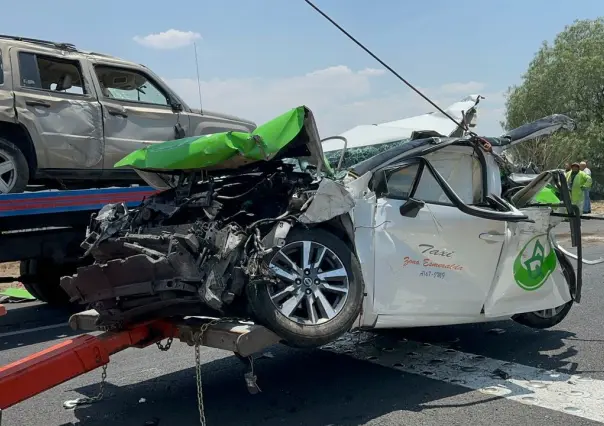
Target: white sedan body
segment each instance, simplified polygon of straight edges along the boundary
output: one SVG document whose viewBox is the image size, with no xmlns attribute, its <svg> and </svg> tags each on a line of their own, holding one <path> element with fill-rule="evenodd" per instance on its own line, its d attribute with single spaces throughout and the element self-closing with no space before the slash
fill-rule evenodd
<svg viewBox="0 0 604 426">
<path fill-rule="evenodd" d="M 562 220 L 550 216 L 551 207 L 534 207 L 521 210 L 535 223 L 483 219 L 465 214 L 451 203 L 428 169 L 424 169 L 417 184 L 413 185 L 418 165 L 390 164 L 396 169 L 387 180 L 388 195 L 379 197 L 367 187 L 372 174 L 368 173 L 348 183 L 347 187 L 355 199 L 355 206 L 352 212 L 356 250 L 361 263 L 366 289 L 363 310 L 355 326 L 366 328 L 394 328 L 447 325 L 482 322 L 509 318 L 516 314 L 554 308 L 571 301 L 570 292 L 549 238 L 552 227 Z M 472 205 L 481 198 L 485 189 L 490 193 L 501 195 L 500 170 L 491 154 L 465 146 L 452 145 L 424 156 L 466 204 Z M 425 203 L 415 217 L 402 215 L 399 209 L 410 197 Z"/>
</svg>

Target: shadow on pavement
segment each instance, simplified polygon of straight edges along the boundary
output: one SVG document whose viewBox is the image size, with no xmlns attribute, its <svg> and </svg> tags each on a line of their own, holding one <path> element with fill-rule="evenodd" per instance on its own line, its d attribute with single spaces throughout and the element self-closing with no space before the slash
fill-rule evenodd
<svg viewBox="0 0 604 426">
<path fill-rule="evenodd" d="M 16 333 L 18 334 L 0 337 L 0 352 L 6 350 L 45 342 L 57 339 L 58 336 L 72 336 L 78 334 L 72 331 L 67 325 L 68 320 L 71 314 L 81 310 L 81 307 L 58 308 L 41 303 L 28 303 L 23 305 L 19 304 L 12 305 L 8 305 L 9 309 L 6 315 L 0 318 L 0 334 L 11 333 Z M 28 332 L 26 331 L 42 327 L 56 325 L 64 323 L 64 327 Z M 22 334 L 19 332 L 26 332 Z"/>
<path fill-rule="evenodd" d="M 390 330 L 379 333 L 383 337 L 404 337 L 410 340 L 414 340 L 452 348 L 461 351 L 548 370 L 555 370 L 568 374 L 578 374 L 577 363 L 569 360 L 579 352 L 570 342 L 576 337 L 574 333 L 562 330 L 537 330 L 518 325 L 512 321 L 498 322 L 441 327 L 431 327 L 400 330 Z M 554 352 L 559 351 L 554 354 L 544 354 L 541 352 Z"/>
<path fill-rule="evenodd" d="M 257 360 L 255 370 L 262 393 L 257 395 L 248 395 L 243 379 L 244 367 L 233 356 L 202 365 L 207 424 L 232 425 L 345 425 L 356 426 L 396 411 L 420 412 L 432 408 L 434 401 L 470 392 L 468 389 L 418 375 L 410 374 L 325 351 L 300 351 L 279 348 L 273 352 L 276 358 Z M 74 412 L 81 426 L 111 425 L 161 425 L 198 424 L 198 418 L 194 369 L 190 368 L 141 382 L 119 387 L 107 384 L 105 401 L 78 409 Z M 405 336 L 499 359 L 513 361 L 527 365 L 576 373 L 576 366 L 565 359 L 573 354 L 572 348 L 557 356 L 540 355 L 540 351 L 552 351 L 564 347 L 562 340 L 574 334 L 555 330 L 535 332 L 506 322 L 479 326 L 456 326 L 380 333 L 375 339 Z M 477 400 L 465 401 L 456 407 L 487 403 L 498 398 L 482 396 Z M 98 389 L 95 385 L 75 390 L 87 396 L 95 395 Z M 508 332 L 497 334 L 488 332 L 495 327 Z M 140 398 L 146 398 L 145 403 L 139 403 Z"/>
</svg>

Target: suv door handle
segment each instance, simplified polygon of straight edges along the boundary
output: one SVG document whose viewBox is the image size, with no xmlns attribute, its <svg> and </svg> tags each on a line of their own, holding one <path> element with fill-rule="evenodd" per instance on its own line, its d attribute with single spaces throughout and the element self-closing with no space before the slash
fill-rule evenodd
<svg viewBox="0 0 604 426">
<path fill-rule="evenodd" d="M 489 242 L 500 242 L 504 241 L 505 237 L 505 234 L 494 231 L 489 231 L 491 232 L 484 232 L 479 234 L 479 238 L 482 240 Z"/>
<path fill-rule="evenodd" d="M 110 115 L 124 117 L 122 118 L 127 118 L 128 116 L 127 112 L 124 110 L 122 110 L 114 108 L 107 107 L 107 110 Z"/>
<path fill-rule="evenodd" d="M 31 106 L 37 106 L 46 108 L 50 108 L 51 106 L 51 104 L 41 101 L 33 100 L 29 100 L 31 101 L 26 101 L 26 105 Z"/>
</svg>

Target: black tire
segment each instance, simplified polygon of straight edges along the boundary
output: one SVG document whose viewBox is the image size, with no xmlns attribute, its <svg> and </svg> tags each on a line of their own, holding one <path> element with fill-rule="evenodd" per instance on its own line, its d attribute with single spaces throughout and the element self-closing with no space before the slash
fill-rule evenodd
<svg viewBox="0 0 604 426">
<path fill-rule="evenodd" d="M 67 271 L 68 265 L 57 265 L 49 261 L 34 259 L 29 259 L 20 262 L 20 270 L 24 287 L 38 300 L 53 306 L 66 306 L 70 304 L 68 294 L 60 287 L 60 277 L 69 273 Z"/>
<path fill-rule="evenodd" d="M 518 314 L 512 317 L 513 320 L 519 324 L 535 329 L 548 329 L 560 323 L 568 314 L 573 305 L 574 301 L 572 300 L 564 304 L 562 309 L 554 315 L 547 317 L 541 315 L 537 312 L 533 312 Z M 570 289 L 571 295 L 574 295 L 574 293 L 576 286 L 573 267 L 566 257 L 557 249 L 555 249 L 562 270 Z"/>
<path fill-rule="evenodd" d="M 536 329 L 545 329 L 550 328 L 560 323 L 568 314 L 573 304 L 572 300 L 565 304 L 561 310 L 556 314 L 550 317 L 543 317 L 534 312 L 524 313 L 516 315 L 512 318 L 515 322 L 528 327 Z"/>
<path fill-rule="evenodd" d="M 319 243 L 330 250 L 338 257 L 346 271 L 348 280 L 348 294 L 339 312 L 331 319 L 319 324 L 301 324 L 287 317 L 275 306 L 269 295 L 268 282 L 262 280 L 251 282 L 247 287 L 248 302 L 255 320 L 274 332 L 290 346 L 300 348 L 311 348 L 321 346 L 333 341 L 350 330 L 351 327 L 361 312 L 364 290 L 364 284 L 360 264 L 355 254 L 346 243 L 328 231 L 319 228 L 307 229 L 295 229 L 290 232 L 286 241 L 286 245 L 298 241 L 309 241 Z"/>
<path fill-rule="evenodd" d="M 23 153 L 16 145 L 4 138 L 0 138 L 0 158 L 5 156 L 11 160 L 15 165 L 15 169 L 16 179 L 13 185 L 9 189 L 8 193 L 21 193 L 25 191 L 30 177 L 30 172 L 27 160 Z"/>
</svg>

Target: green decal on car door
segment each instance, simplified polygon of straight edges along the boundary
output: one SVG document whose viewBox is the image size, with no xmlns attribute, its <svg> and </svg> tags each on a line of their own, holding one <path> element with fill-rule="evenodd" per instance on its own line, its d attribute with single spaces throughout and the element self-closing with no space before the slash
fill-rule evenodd
<svg viewBox="0 0 604 426">
<path fill-rule="evenodd" d="M 536 290 L 540 288 L 555 269 L 557 264 L 556 254 L 552 249 L 548 238 L 546 234 L 542 234 L 532 238 L 524 247 L 514 261 L 514 277 L 517 284 L 525 290 L 530 291 Z"/>
</svg>

